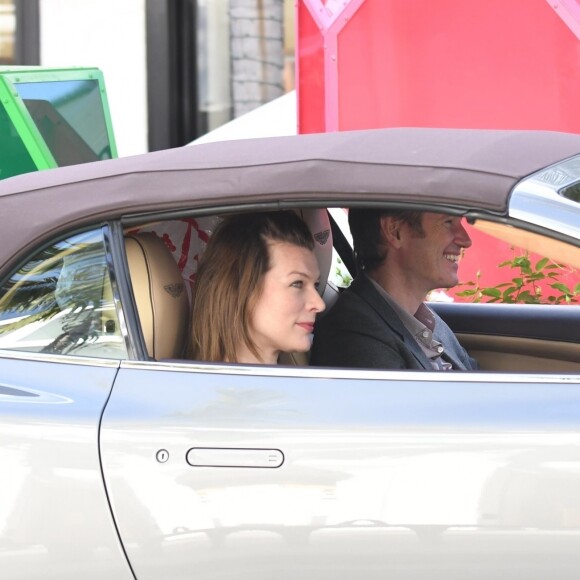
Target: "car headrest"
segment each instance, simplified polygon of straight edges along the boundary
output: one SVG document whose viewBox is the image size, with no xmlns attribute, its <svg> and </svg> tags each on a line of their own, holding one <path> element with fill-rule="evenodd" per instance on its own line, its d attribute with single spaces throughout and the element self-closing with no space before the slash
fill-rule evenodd
<svg viewBox="0 0 580 580">
<path fill-rule="evenodd" d="M 154 359 L 169 359 L 182 357 L 185 350 L 189 320 L 189 304 L 182 275 L 173 257 L 161 239 L 151 233 L 139 233 L 126 236 L 125 245 L 130 275 L 135 299 L 148 354 Z"/>
</svg>

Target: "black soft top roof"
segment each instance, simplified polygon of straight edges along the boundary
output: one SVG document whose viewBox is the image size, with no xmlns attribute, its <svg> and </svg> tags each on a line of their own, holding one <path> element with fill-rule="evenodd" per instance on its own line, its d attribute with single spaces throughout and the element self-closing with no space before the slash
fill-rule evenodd
<svg viewBox="0 0 580 580">
<path fill-rule="evenodd" d="M 0 181 L 0 213 L 2 217 L 0 269 L 31 246 L 62 231 L 101 220 L 136 213 L 256 202 L 322 200 L 331 205 L 345 205 L 354 200 L 398 201 L 505 213 L 512 188 L 522 178 L 557 162 L 580 153 L 580 135 L 553 132 L 396 128 L 208 143 L 130 157 L 32 173 Z"/>
</svg>

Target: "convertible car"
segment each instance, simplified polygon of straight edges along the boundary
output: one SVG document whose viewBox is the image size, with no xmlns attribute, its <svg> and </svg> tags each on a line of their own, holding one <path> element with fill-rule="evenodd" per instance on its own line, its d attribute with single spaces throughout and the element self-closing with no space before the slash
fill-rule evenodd
<svg viewBox="0 0 580 580">
<path fill-rule="evenodd" d="M 580 135 L 544 132 L 419 129 L 388 129 L 214 143 L 21 175 L 0 182 L 0 577 L 13 579 L 110 580 L 273 578 L 344 579 L 576 579 L 580 570 L 580 193 Z M 494 269 L 507 277 L 484 282 L 485 272 L 464 275 L 462 287 L 433 294 L 432 306 L 449 323 L 482 370 L 452 373 L 312 367 L 307 356 L 285 353 L 277 366 L 221 364 L 190 360 L 185 356 L 196 265 L 215 226 L 226 213 L 287 209 L 300 212 L 313 232 L 322 277 L 321 292 L 329 307 L 355 274 L 345 212 L 351 207 L 406 208 L 463 216 L 475 239 L 470 254 L 510 263 Z"/>
</svg>

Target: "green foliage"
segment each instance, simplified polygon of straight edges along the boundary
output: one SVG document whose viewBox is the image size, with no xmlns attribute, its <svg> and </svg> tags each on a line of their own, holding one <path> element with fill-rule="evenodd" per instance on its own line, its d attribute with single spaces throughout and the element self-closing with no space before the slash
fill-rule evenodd
<svg viewBox="0 0 580 580">
<path fill-rule="evenodd" d="M 457 297 L 465 298 L 472 302 L 490 302 L 540 304 L 563 304 L 578 303 L 580 299 L 580 283 L 571 288 L 559 280 L 565 267 L 552 262 L 547 258 L 542 258 L 534 266 L 526 253 L 501 263 L 497 266 L 503 268 L 508 267 L 516 271 L 517 275 L 508 282 L 489 287 L 480 286 L 480 272 L 478 272 L 476 280 L 460 284 L 462 286 L 469 286 L 469 289 L 456 293 Z M 551 291 L 544 290 L 547 284 Z"/>
<path fill-rule="evenodd" d="M 352 277 L 346 269 L 343 262 L 339 256 L 336 256 L 335 268 L 334 277 L 334 281 L 339 287 L 343 288 L 347 288 L 352 282 Z"/>
</svg>

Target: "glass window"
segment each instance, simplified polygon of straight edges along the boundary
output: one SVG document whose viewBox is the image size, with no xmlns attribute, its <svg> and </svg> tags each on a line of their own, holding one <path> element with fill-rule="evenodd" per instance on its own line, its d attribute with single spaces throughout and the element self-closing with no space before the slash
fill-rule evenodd
<svg viewBox="0 0 580 580">
<path fill-rule="evenodd" d="M 294 88 L 294 2 L 290 0 L 269 0 L 253 3 L 237 0 L 200 0 L 196 3 L 197 43 L 197 78 L 201 131 L 207 132 L 278 97 Z"/>
<path fill-rule="evenodd" d="M 9 177 L 36 170 L 37 167 L 22 140 L 4 107 L 0 104 L 0 179 L 4 179 Z"/>
<path fill-rule="evenodd" d="M 251 8 L 247 2 L 230 2 L 229 16 L 230 20 L 231 72 L 232 76 L 231 80 L 234 117 L 238 117 L 279 96 L 284 93 L 284 39 L 283 4 L 276 0 L 266 0 L 262 2 L 257 2 Z"/>
<path fill-rule="evenodd" d="M 283 36 L 284 58 L 284 75 L 283 79 L 284 87 L 284 91 L 287 92 L 295 89 L 295 13 L 296 7 L 294 2 L 290 0 L 284 0 L 284 25 Z"/>
<path fill-rule="evenodd" d="M 478 220 L 471 226 L 466 226 L 473 244 L 466 252 L 460 264 L 460 284 L 446 293 L 457 301 L 464 302 L 579 305 L 580 301 L 580 248 L 510 225 Z"/>
<path fill-rule="evenodd" d="M 439 302 L 462 302 L 528 304 L 580 305 L 580 248 L 506 224 L 478 220 L 473 224 L 463 223 L 473 245 L 462 253 L 459 269 L 460 282 L 454 288 L 440 288 L 429 293 L 428 300 Z M 335 251 L 329 280 L 339 287 L 348 287 L 354 273 L 348 271 Z M 330 212 L 352 248 L 353 243 L 348 223 L 347 210 L 331 207 Z"/>
<path fill-rule="evenodd" d="M 351 283 L 356 272 L 350 272 L 334 247 L 333 247 L 331 268 L 329 274 L 329 281 L 339 288 L 347 288 Z M 353 243 L 348 222 L 348 213 L 346 209 L 342 208 L 329 208 L 328 211 L 352 248 Z"/>
<path fill-rule="evenodd" d="M 229 29 L 228 0 L 202 0 L 197 3 L 197 56 L 198 78 L 198 94 L 200 117 L 203 132 L 211 130 L 229 121 L 232 117 L 232 109 L 230 79 L 231 71 L 229 34 L 225 33 Z"/>
<path fill-rule="evenodd" d="M 99 229 L 74 236 L 46 248 L 14 274 L 0 289 L 0 348 L 32 352 L 89 356 L 120 359 L 127 356 L 113 299 L 102 233 Z"/>
<path fill-rule="evenodd" d="M 16 21 L 14 0 L 0 0 L 0 65 L 9 65 L 14 64 Z"/>
<path fill-rule="evenodd" d="M 14 83 L 14 87 L 23 101 L 34 122 L 59 166 L 63 166 L 111 158 L 112 154 L 102 105 L 100 88 L 97 80 L 71 80 L 67 81 Z"/>
</svg>

